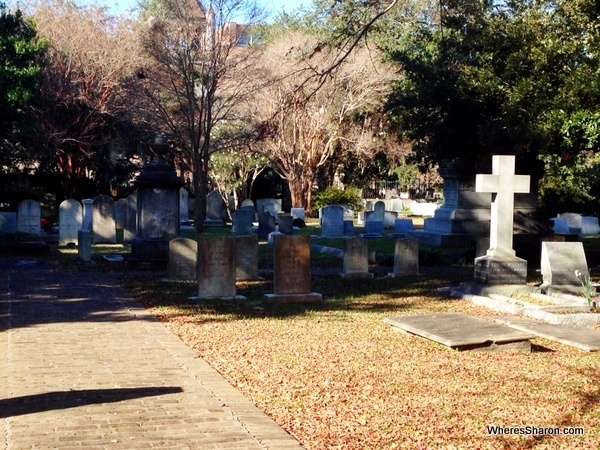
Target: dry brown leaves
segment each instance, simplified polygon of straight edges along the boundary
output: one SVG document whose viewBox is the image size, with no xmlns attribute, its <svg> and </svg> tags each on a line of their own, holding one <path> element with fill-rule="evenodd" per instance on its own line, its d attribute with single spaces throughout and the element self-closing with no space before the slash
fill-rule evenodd
<svg viewBox="0 0 600 450">
<path fill-rule="evenodd" d="M 208 311 L 196 313 L 190 308 L 164 307 L 151 309 L 168 327 L 226 377 L 232 384 L 293 435 L 308 449 L 371 449 L 398 448 L 515 449 L 600 448 L 600 357 L 545 340 L 534 340 L 537 350 L 530 354 L 475 352 L 457 352 L 421 338 L 395 331 L 382 320 L 393 315 L 429 313 L 433 310 L 462 312 L 482 316 L 492 312 L 461 300 L 452 300 L 430 294 L 427 298 L 416 296 L 384 298 L 389 310 L 379 311 L 360 307 L 365 298 L 355 298 L 353 308 L 310 311 L 284 318 L 270 317 L 245 318 Z M 584 436 L 489 436 L 486 426 L 584 427 Z"/>
</svg>

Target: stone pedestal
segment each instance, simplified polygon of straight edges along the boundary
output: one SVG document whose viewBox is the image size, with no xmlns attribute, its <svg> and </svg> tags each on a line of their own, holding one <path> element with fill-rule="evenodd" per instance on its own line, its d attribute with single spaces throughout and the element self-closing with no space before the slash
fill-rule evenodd
<svg viewBox="0 0 600 450">
<path fill-rule="evenodd" d="M 444 180 L 443 189 L 443 195 L 444 201 L 441 207 L 436 210 L 433 218 L 424 219 L 424 230 L 407 231 L 407 236 L 428 244 L 447 247 L 461 247 L 469 244 L 478 236 L 489 235 L 490 225 L 490 205 L 491 197 L 489 193 L 475 192 L 475 176 L 456 167 L 446 167 L 438 170 Z"/>
<path fill-rule="evenodd" d="M 486 255 L 475 259 L 475 263 L 474 278 L 475 282 L 490 285 L 496 285 L 500 284 L 507 285 L 511 285 L 526 284 L 527 280 L 527 261 L 518 257 L 510 256 L 501 257 L 495 256 L 490 256 Z"/>
<path fill-rule="evenodd" d="M 146 164 L 134 183 L 137 188 L 137 220 L 136 235 L 132 243 L 131 257 L 135 260 L 152 260 L 167 261 L 169 252 L 169 242 L 179 236 L 179 228 L 180 224 L 179 191 L 183 183 L 179 180 L 172 165 L 159 156 L 153 161 Z M 153 150 L 160 155 L 166 151 L 167 144 L 157 139 L 151 146 Z"/>
<path fill-rule="evenodd" d="M 92 232 L 89 230 L 78 230 L 78 257 L 81 262 L 92 262 Z"/>
</svg>

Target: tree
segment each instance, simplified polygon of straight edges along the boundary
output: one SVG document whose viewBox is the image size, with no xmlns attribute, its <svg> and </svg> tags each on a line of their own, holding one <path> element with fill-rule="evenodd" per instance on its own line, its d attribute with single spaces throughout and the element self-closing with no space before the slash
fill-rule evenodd
<svg viewBox="0 0 600 450">
<path fill-rule="evenodd" d="M 16 170 L 20 167 L 31 166 L 34 160 L 27 144 L 27 136 L 32 129 L 31 100 L 37 93 L 42 80 L 43 60 L 46 42 L 40 38 L 32 21 L 25 19 L 20 9 L 11 12 L 4 3 L 0 3 L 0 141 L 1 157 L 0 162 L 3 172 Z"/>
<path fill-rule="evenodd" d="M 192 173 L 193 191 L 195 195 L 196 229 L 201 232 L 206 212 L 206 196 L 209 185 L 210 157 L 214 152 L 239 146 L 247 137 L 246 133 L 237 134 L 230 131 L 244 129 L 236 124 L 240 119 L 236 114 L 236 108 L 247 99 L 256 80 L 253 76 L 255 46 L 248 45 L 249 27 L 259 19 L 261 11 L 256 7 L 254 2 L 243 0 L 216 0 L 209 8 L 190 0 L 162 0 L 146 5 L 141 18 L 146 19 L 141 32 L 142 47 L 149 59 L 148 63 L 139 68 L 137 87 L 147 100 L 147 111 L 155 115 L 180 150 L 178 157 L 182 171 Z M 232 22 L 236 17 L 244 17 L 247 23 L 243 26 Z"/>
<path fill-rule="evenodd" d="M 531 174 L 536 182 L 552 165 L 552 161 L 564 166 L 570 166 L 589 159 L 579 157 L 580 151 L 597 149 L 597 142 L 590 147 L 589 133 L 598 123 L 593 115 L 599 105 L 597 2 L 586 0 L 576 1 L 557 0 L 522 2 L 468 2 L 442 1 L 440 21 L 416 26 L 411 32 L 401 34 L 383 44 L 391 58 L 402 66 L 402 76 L 387 104 L 400 136 L 413 142 L 418 156 L 431 163 L 442 163 L 444 159 L 457 158 L 473 170 L 488 165 L 492 154 L 517 154 L 517 162 Z M 581 126 L 570 126 L 584 117 Z"/>
<path fill-rule="evenodd" d="M 62 0 L 36 3 L 33 11 L 40 33 L 49 42 L 48 61 L 39 99 L 36 106 L 38 115 L 58 178 L 62 196 L 79 198 L 99 193 L 116 194 L 117 188 L 127 184 L 135 167 L 132 159 L 137 151 L 138 142 L 145 136 L 133 122 L 133 111 L 119 94 L 126 75 L 132 71 L 137 61 L 132 30 L 128 21 L 110 16 L 104 9 L 94 4 L 84 7 Z"/>
<path fill-rule="evenodd" d="M 346 152 L 373 153 L 378 145 L 381 119 L 379 112 L 381 100 L 389 90 L 392 70 L 381 63 L 376 52 L 364 47 L 350 55 L 323 79 L 311 76 L 334 63 L 329 52 L 318 53 L 307 59 L 307 54 L 313 51 L 318 41 L 316 37 L 296 31 L 282 36 L 266 46 L 261 61 L 262 66 L 269 69 L 269 83 L 257 94 L 257 106 L 254 112 L 256 127 L 260 140 L 252 145 L 252 149 L 265 155 L 275 169 L 289 184 L 293 206 L 310 209 L 312 204 L 312 193 L 321 169 L 333 159 L 334 155 Z"/>
</svg>

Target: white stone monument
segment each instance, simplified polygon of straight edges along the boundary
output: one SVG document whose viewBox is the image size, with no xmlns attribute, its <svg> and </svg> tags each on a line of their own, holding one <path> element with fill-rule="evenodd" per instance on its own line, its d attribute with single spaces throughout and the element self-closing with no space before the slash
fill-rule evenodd
<svg viewBox="0 0 600 450">
<path fill-rule="evenodd" d="M 528 193 L 530 188 L 530 177 L 526 175 L 515 175 L 515 155 L 494 155 L 492 162 L 492 174 L 477 174 L 475 192 L 492 193 L 490 232 L 490 247 L 487 251 L 486 255 L 475 259 L 475 281 L 485 284 L 525 284 L 527 277 L 527 261 L 516 256 L 513 246 L 514 194 L 519 193 Z"/>
</svg>

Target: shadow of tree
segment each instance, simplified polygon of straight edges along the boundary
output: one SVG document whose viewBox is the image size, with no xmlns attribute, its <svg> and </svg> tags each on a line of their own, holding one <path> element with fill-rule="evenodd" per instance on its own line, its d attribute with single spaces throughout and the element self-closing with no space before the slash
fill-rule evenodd
<svg viewBox="0 0 600 450">
<path fill-rule="evenodd" d="M 183 389 L 179 387 L 142 387 L 136 388 L 95 389 L 62 391 L 44 393 L 4 399 L 0 399 L 0 418 L 12 417 L 40 412 L 65 409 L 94 404 L 114 403 L 132 399 L 181 393 Z"/>
</svg>

